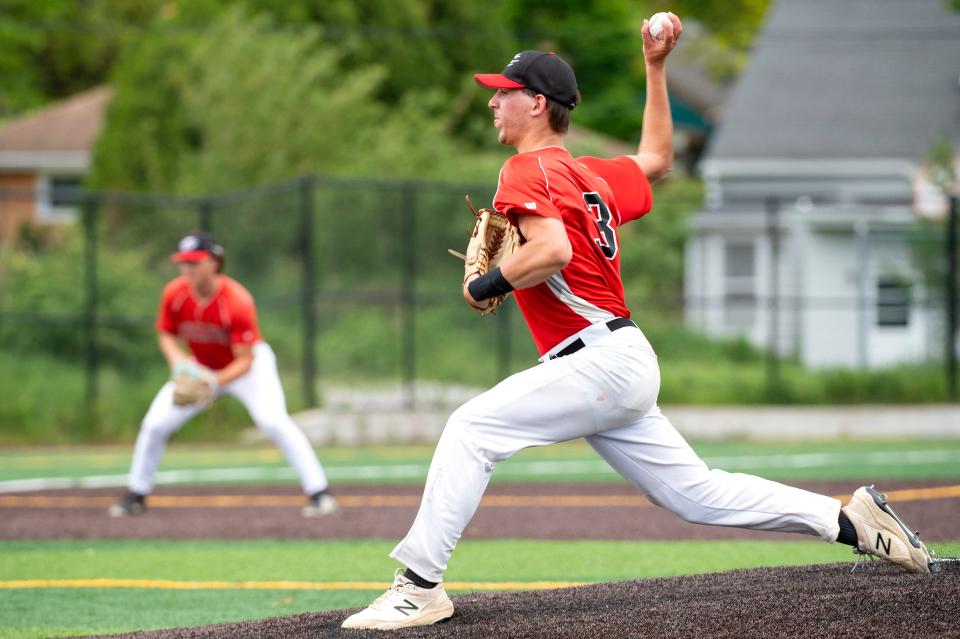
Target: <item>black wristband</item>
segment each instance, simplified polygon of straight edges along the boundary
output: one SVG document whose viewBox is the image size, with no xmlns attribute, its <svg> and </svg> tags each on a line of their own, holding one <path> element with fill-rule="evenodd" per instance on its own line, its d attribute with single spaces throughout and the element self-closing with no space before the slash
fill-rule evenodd
<svg viewBox="0 0 960 639">
<path fill-rule="evenodd" d="M 503 276 L 499 267 L 498 267 L 470 282 L 467 287 L 468 291 L 475 301 L 481 301 L 508 293 L 515 289 Z"/>
</svg>

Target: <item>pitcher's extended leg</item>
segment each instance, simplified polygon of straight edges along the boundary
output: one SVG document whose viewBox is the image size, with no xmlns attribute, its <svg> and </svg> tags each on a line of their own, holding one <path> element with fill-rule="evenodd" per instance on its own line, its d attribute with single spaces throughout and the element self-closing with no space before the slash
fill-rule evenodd
<svg viewBox="0 0 960 639">
<path fill-rule="evenodd" d="M 586 438 L 588 442 L 612 467 L 653 501 L 688 521 L 696 523 L 817 535 L 830 542 L 836 541 L 839 530 L 838 517 L 841 504 L 835 499 L 750 475 L 709 469 L 663 415 L 657 406 L 632 424 Z"/>
</svg>

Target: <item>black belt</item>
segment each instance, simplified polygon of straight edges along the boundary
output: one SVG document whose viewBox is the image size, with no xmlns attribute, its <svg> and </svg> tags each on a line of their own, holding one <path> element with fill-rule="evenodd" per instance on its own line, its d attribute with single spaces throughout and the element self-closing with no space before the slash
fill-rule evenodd
<svg viewBox="0 0 960 639">
<path fill-rule="evenodd" d="M 570 355 L 585 347 L 585 344 L 581 338 L 578 338 L 550 357 L 551 360 L 557 358 Z M 606 325 L 609 331 L 612 332 L 622 328 L 631 326 L 637 328 L 636 324 L 631 320 L 627 318 L 618 317 L 606 322 Z"/>
</svg>

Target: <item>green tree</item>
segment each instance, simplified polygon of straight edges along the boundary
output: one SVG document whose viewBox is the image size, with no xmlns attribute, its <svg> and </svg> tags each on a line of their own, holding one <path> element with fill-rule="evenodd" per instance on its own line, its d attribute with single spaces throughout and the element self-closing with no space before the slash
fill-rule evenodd
<svg viewBox="0 0 960 639">
<path fill-rule="evenodd" d="M 643 82 L 642 43 L 639 32 L 644 14 L 634 3 L 627 0 L 560 0 L 546 4 L 535 0 L 511 0 L 506 18 L 521 40 L 521 48 L 554 51 L 565 58 L 575 68 L 583 101 L 576 111 L 575 122 L 624 139 L 637 139 L 642 115 L 642 92 Z"/>
<path fill-rule="evenodd" d="M 92 87 L 105 81 L 123 44 L 147 24 L 162 4 L 162 0 L 87 0 L 83 3 L 72 0 L 6 0 L 0 11 L 0 75 L 4 80 L 0 89 L 0 117 L 17 113 Z"/>
<path fill-rule="evenodd" d="M 632 142 L 639 137 L 645 98 L 645 71 L 640 33 L 643 21 L 657 11 L 673 11 L 690 26 L 695 22 L 704 27 L 694 38 L 694 28 L 685 37 L 685 46 L 697 49 L 701 63 L 722 80 L 730 80 L 746 61 L 748 52 L 765 13 L 769 0 L 736 0 L 732 3 L 715 0 L 642 0 L 638 2 L 623 0 L 558 0 L 547 4 L 531 0 L 509 0 L 506 14 L 508 23 L 517 35 L 522 47 L 556 51 L 574 65 L 584 100 L 575 113 L 577 123 Z"/>
<path fill-rule="evenodd" d="M 725 1 L 711 0 L 655 0 L 656 10 L 671 11 L 683 17 L 692 17 L 708 29 L 713 38 L 735 48 L 745 50 L 750 47 L 770 4 L 770 0 L 729 0 Z"/>
<path fill-rule="evenodd" d="M 657 10 L 669 10 L 683 17 L 693 18 L 706 29 L 706 33 L 697 40 L 696 46 L 705 67 L 720 80 L 732 81 L 748 61 L 750 49 L 766 15 L 771 0 L 734 0 L 723 2 L 716 0 L 655 0 Z"/>
<path fill-rule="evenodd" d="M 314 172 L 334 173 L 347 171 L 372 145 L 377 124 L 384 118 L 384 106 L 371 98 L 383 79 L 383 69 L 371 66 L 343 75 L 339 51 L 321 42 L 315 29 L 303 29 L 293 33 L 275 30 L 265 16 L 251 18 L 239 10 L 230 10 L 185 51 L 185 63 L 170 70 L 186 121 L 196 137 L 183 156 L 184 163 L 175 187 L 178 192 L 211 192 L 284 179 L 300 174 Z"/>
<path fill-rule="evenodd" d="M 483 93 L 457 79 L 462 104 L 451 109 L 450 91 L 438 78 L 455 76 L 451 61 L 435 49 L 432 61 L 384 51 L 381 64 L 358 64 L 350 42 L 335 44 L 323 35 L 333 27 L 283 27 L 264 14 L 253 16 L 237 6 L 202 30 L 175 28 L 173 24 L 197 24 L 191 15 L 176 15 L 166 28 L 156 28 L 126 49 L 114 74 L 115 96 L 96 152 L 93 183 L 101 187 L 195 193 L 247 186 L 307 173 L 337 173 L 402 176 L 423 175 L 458 177 L 473 174 L 470 150 L 456 141 L 457 123 L 486 102 Z"/>
<path fill-rule="evenodd" d="M 288 178 L 302 172 L 337 170 L 356 150 L 367 147 L 363 137 L 384 114 L 372 97 L 383 71 L 372 69 L 342 79 L 336 50 L 321 46 L 316 31 L 285 32 L 273 29 L 266 17 L 251 18 L 235 8 L 213 23 L 205 32 L 172 30 L 152 35 L 127 52 L 115 76 L 115 98 L 110 109 L 108 123 L 96 149 L 93 183 L 112 188 L 189 193 L 209 192 Z"/>
<path fill-rule="evenodd" d="M 659 9 L 671 9 L 687 19 L 697 20 L 710 30 L 697 41 L 707 64 L 723 77 L 731 78 L 743 61 L 769 0 L 736 0 L 733 5 L 715 0 L 642 1 L 634 4 L 623 0 L 559 1 L 545 4 L 526 0 L 490 0 L 480 3 L 463 0 L 306 0 L 294 3 L 274 0 L 50 0 L 40 3 L 27 0 L 7 0 L 0 15 L 0 73 L 5 78 L 0 94 L 0 118 L 105 82 L 113 72 L 129 76 L 131 64 L 155 72 L 149 56 L 179 57 L 177 41 L 201 37 L 226 10 L 239 8 L 251 15 L 268 15 L 278 29 L 291 34 L 308 27 L 316 29 L 320 40 L 340 53 L 339 63 L 346 75 L 373 65 L 384 71 L 374 96 L 385 105 L 399 104 L 418 91 L 439 92 L 445 108 L 443 130 L 475 145 L 488 139 L 475 116 L 483 111 L 485 101 L 471 82 L 470 72 L 498 68 L 518 49 L 535 47 L 555 50 L 571 59 L 578 71 L 585 99 L 578 113 L 578 123 L 630 140 L 637 139 L 643 106 L 643 68 L 638 31 L 644 17 Z M 155 138 L 184 133 L 177 123 L 161 121 L 151 116 L 142 126 L 156 128 Z M 166 173 L 172 159 L 159 149 L 154 169 Z M 162 112 L 167 102 L 152 100 L 153 111 Z M 164 77 L 151 97 L 160 98 Z M 141 105 L 139 111 L 151 112 L 150 105 Z"/>
</svg>

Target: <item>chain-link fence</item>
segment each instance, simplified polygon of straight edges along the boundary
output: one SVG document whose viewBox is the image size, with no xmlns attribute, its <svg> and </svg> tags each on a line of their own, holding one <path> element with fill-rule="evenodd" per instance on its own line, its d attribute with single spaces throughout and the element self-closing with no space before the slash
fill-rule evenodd
<svg viewBox="0 0 960 639">
<path fill-rule="evenodd" d="M 193 229 L 207 229 L 226 249 L 225 272 L 248 288 L 256 299 L 262 334 L 277 352 L 289 400 L 298 407 L 320 405 L 324 381 L 373 384 L 402 383 L 404 408 L 416 406 L 416 378 L 440 378 L 453 371 L 461 382 L 484 386 L 537 356 L 528 339 L 518 339 L 523 324 L 513 308 L 488 319 L 463 312 L 459 283 L 463 264 L 445 252 L 449 246 L 462 250 L 472 218 L 463 197 L 467 193 L 476 201 L 490 201 L 490 186 L 409 181 L 381 181 L 308 176 L 293 181 L 216 196 L 193 198 L 98 192 L 66 187 L 53 195 L 62 224 L 21 226 L 17 237 L 7 238 L 3 293 L 0 297 L 0 335 L 8 368 L 9 378 L 36 379 L 37 357 L 73 363 L 64 386 L 75 392 L 82 387 L 82 410 L 87 422 L 98 422 L 100 398 L 141 382 L 155 389 L 164 376 L 153 329 L 160 291 L 177 273 L 169 258 L 181 236 Z M 35 203 L 35 191 L 6 191 L 1 194 L 7 211 Z M 462 345 L 454 352 L 445 346 L 452 340 Z M 466 372 L 464 361 L 475 361 Z"/>
<path fill-rule="evenodd" d="M 181 236 L 195 228 L 208 230 L 226 249 L 225 272 L 248 288 L 257 302 L 262 333 L 277 353 L 290 405 L 295 408 L 323 405 L 325 389 L 334 386 L 400 385 L 401 408 L 411 409 L 431 399 L 418 396 L 418 380 L 486 387 L 535 361 L 537 355 L 517 309 L 510 303 L 492 318 L 465 311 L 459 287 L 463 264 L 446 253 L 447 247 L 462 250 L 473 219 L 462 198 L 468 193 L 475 202 L 490 202 L 491 186 L 307 176 L 296 180 L 217 196 L 191 198 L 62 189 L 52 196 L 64 224 L 20 226 L 19 236 L 5 238 L 0 269 L 0 325 L 4 378 L 47 387 L 6 395 L 8 404 L 0 413 L 5 430 L 50 411 L 49 422 L 76 422 L 80 438 L 128 435 L 167 374 L 157 349 L 153 326 L 161 289 L 177 273 L 169 258 Z M 681 326 L 684 322 L 705 333 L 730 338 L 743 335 L 768 357 L 765 375 L 771 387 L 781 384 L 779 362 L 807 358 L 796 324 L 832 323 L 831 314 L 854 322 L 850 339 L 864 341 L 864 333 L 922 316 L 931 327 L 921 359 L 947 359 L 947 390 L 956 389 L 956 245 L 944 241 L 943 226 L 909 240 L 917 247 L 916 272 L 943 285 L 908 286 L 892 279 L 854 288 L 854 294 L 838 297 L 811 289 L 779 290 L 790 276 L 763 280 L 762 260 L 733 242 L 722 267 L 726 287 L 717 295 L 702 291 L 672 294 L 634 290 L 636 264 L 624 264 L 628 300 L 643 328 L 656 335 L 658 325 Z M 778 223 L 768 228 L 765 252 L 782 271 L 790 255 L 780 254 L 792 230 Z M 36 192 L 6 190 L 0 196 L 7 211 L 35 203 Z M 111 403 L 111 419 L 105 419 L 104 396 L 130 398 L 126 411 Z M 875 233 L 864 245 L 882 253 L 885 237 Z M 669 333 L 654 346 L 670 353 Z M 747 289 L 738 289 L 747 273 L 756 280 Z M 58 401 L 42 401 L 55 392 Z"/>
<path fill-rule="evenodd" d="M 895 209 L 839 206 L 814 214 L 811 204 L 771 197 L 731 206 L 721 214 L 708 211 L 697 214 L 688 240 L 685 270 L 686 324 L 716 337 L 740 335 L 766 352 L 766 385 L 771 389 L 782 387 L 781 364 L 795 361 L 814 371 L 834 369 L 873 370 L 906 364 L 943 363 L 943 399 L 957 399 L 958 268 L 957 255 L 957 200 L 953 197 L 945 220 L 922 220 L 901 204 Z"/>
</svg>

